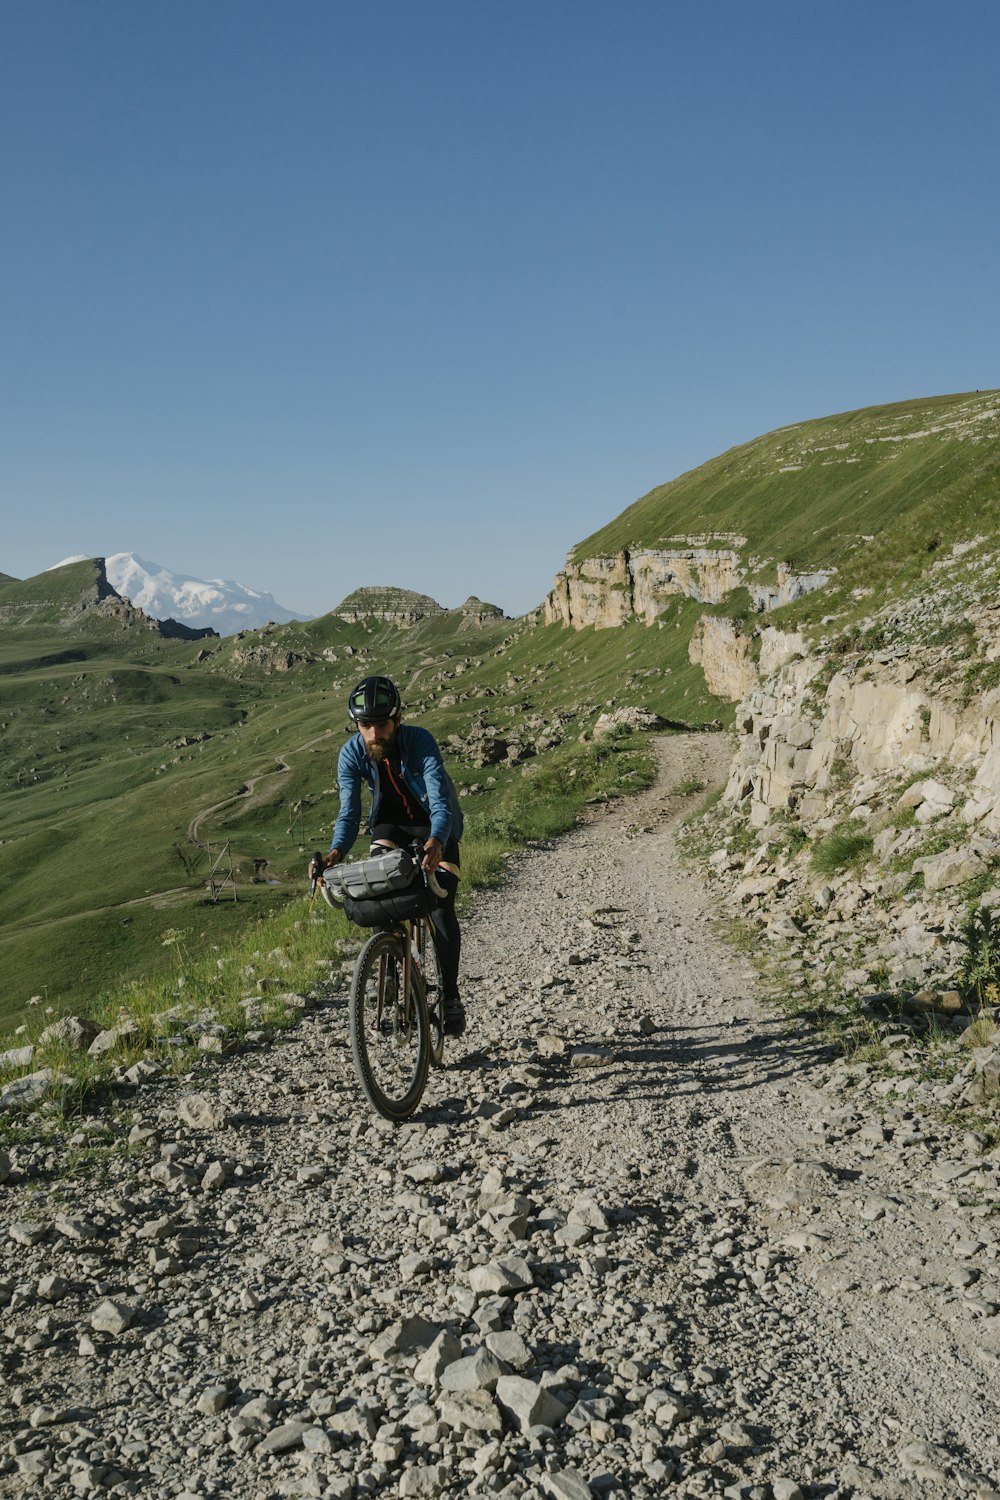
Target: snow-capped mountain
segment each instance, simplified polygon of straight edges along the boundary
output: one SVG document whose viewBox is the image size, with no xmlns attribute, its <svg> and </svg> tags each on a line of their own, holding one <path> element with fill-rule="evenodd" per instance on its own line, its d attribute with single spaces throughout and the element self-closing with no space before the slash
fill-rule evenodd
<svg viewBox="0 0 1000 1500">
<path fill-rule="evenodd" d="M 272 621 L 279 623 L 311 617 L 288 610 L 277 604 L 270 593 L 254 590 L 239 582 L 221 579 L 204 580 L 172 571 L 133 553 L 123 552 L 105 557 L 107 578 L 114 589 L 147 614 L 157 619 L 171 618 L 194 627 L 211 627 L 222 635 L 229 635 L 243 629 L 253 629 Z M 66 558 L 58 566 L 81 559 Z"/>
</svg>

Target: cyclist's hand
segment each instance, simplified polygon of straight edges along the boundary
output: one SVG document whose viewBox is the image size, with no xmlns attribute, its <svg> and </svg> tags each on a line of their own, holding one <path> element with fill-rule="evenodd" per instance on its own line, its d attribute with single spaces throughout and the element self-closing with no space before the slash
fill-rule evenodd
<svg viewBox="0 0 1000 1500">
<path fill-rule="evenodd" d="M 340 854 L 338 850 L 331 850 L 326 856 L 316 851 L 311 857 L 309 868 L 309 879 L 314 883 L 321 878 L 323 870 L 332 866 L 339 862 Z"/>
<path fill-rule="evenodd" d="M 424 843 L 424 855 L 421 868 L 429 872 L 434 870 L 442 863 L 443 853 L 443 847 L 440 841 L 432 836 Z"/>
</svg>

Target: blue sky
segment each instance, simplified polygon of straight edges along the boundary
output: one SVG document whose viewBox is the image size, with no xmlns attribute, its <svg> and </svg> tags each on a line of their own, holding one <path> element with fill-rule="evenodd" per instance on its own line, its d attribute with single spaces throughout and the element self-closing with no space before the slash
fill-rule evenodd
<svg viewBox="0 0 1000 1500">
<path fill-rule="evenodd" d="M 0 485 L 5 516 L 0 569 L 24 577 L 70 554 L 133 550 L 178 572 L 237 578 L 295 609 L 320 614 L 361 583 L 415 587 L 452 606 L 473 592 L 517 614 L 541 600 L 567 549 L 655 485 L 775 426 L 873 403 L 1000 385 L 998 209 L 1000 8 L 990 0 L 949 3 L 672 3 L 668 0 L 211 0 L 5 0 L 0 12 Z"/>
</svg>

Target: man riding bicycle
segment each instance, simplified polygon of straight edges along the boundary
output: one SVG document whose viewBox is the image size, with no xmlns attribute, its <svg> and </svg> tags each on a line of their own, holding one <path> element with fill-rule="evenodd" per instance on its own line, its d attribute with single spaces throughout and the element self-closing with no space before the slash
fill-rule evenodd
<svg viewBox="0 0 1000 1500">
<path fill-rule="evenodd" d="M 346 858 L 358 835 L 361 819 L 361 782 L 366 781 L 371 791 L 370 828 L 373 854 L 420 840 L 423 846 L 422 869 L 433 872 L 448 896 L 431 917 L 442 980 L 445 1034 L 461 1036 L 467 1023 L 458 987 L 461 935 L 455 909 L 460 863 L 459 842 L 463 829 L 463 815 L 454 786 L 445 769 L 437 742 L 427 729 L 402 723 L 400 694 L 391 680 L 383 676 L 366 676 L 348 695 L 348 714 L 358 730 L 342 747 L 338 762 L 340 805 L 329 854 L 322 861 L 327 868 Z"/>
</svg>

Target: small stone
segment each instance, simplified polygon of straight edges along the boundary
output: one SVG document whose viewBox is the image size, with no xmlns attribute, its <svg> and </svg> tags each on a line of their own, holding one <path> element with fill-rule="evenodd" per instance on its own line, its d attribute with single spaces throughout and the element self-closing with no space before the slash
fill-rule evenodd
<svg viewBox="0 0 1000 1500">
<path fill-rule="evenodd" d="M 454 1431 L 467 1431 L 490 1434 L 499 1434 L 502 1430 L 501 1414 L 490 1393 L 484 1390 L 445 1393 L 440 1397 L 439 1408 L 441 1421 Z"/>
<path fill-rule="evenodd" d="M 200 1093 L 194 1093 L 183 1097 L 177 1104 L 177 1116 L 181 1123 L 195 1129 L 210 1130 L 222 1128 L 226 1122 L 226 1111 L 219 1100 Z"/>
<path fill-rule="evenodd" d="M 104 1299 L 91 1314 L 90 1324 L 95 1331 L 108 1333 L 115 1335 L 126 1331 L 132 1324 L 136 1315 L 136 1309 L 123 1302 L 116 1302 L 110 1299 Z"/>
<path fill-rule="evenodd" d="M 303 1445 L 304 1435 L 312 1424 L 296 1421 L 290 1421 L 280 1425 L 269 1432 L 257 1446 L 255 1451 L 260 1454 L 278 1454 L 291 1451 Z"/>
<path fill-rule="evenodd" d="M 199 1398 L 196 1404 L 198 1411 L 206 1415 L 215 1415 L 226 1408 L 229 1402 L 230 1394 L 227 1385 L 215 1385 L 207 1388 Z"/>
<path fill-rule="evenodd" d="M 485 1265 L 473 1267 L 469 1273 L 469 1282 L 473 1292 L 480 1296 L 501 1293 L 511 1293 L 533 1286 L 533 1275 L 527 1262 L 520 1257 L 511 1256 Z"/>
<path fill-rule="evenodd" d="M 438 1384 L 442 1373 L 449 1365 L 461 1358 L 461 1346 L 457 1338 L 447 1330 L 443 1330 L 419 1360 L 414 1369 L 414 1378 L 418 1385 L 434 1387 Z"/>
<path fill-rule="evenodd" d="M 38 1244 L 45 1236 L 48 1231 L 48 1224 L 19 1221 L 10 1224 L 8 1228 L 8 1234 L 16 1243 L 28 1247 Z"/>
<path fill-rule="evenodd" d="M 516 1369 L 521 1369 L 531 1364 L 533 1358 L 532 1351 L 519 1333 L 503 1330 L 489 1333 L 485 1340 L 486 1347 L 503 1363 Z"/>
<path fill-rule="evenodd" d="M 468 1356 L 457 1360 L 445 1368 L 440 1379 L 441 1388 L 446 1391 L 463 1392 L 478 1390 L 493 1391 L 504 1370 L 499 1360 L 487 1349 L 481 1348 Z"/>
<path fill-rule="evenodd" d="M 605 1063 L 613 1061 L 613 1053 L 609 1048 L 593 1045 L 581 1045 L 572 1048 L 570 1052 L 569 1061 L 571 1068 L 580 1069 L 600 1066 Z"/>
<path fill-rule="evenodd" d="M 504 1376 L 498 1380 L 495 1393 L 497 1402 L 510 1418 L 516 1429 L 524 1433 L 531 1427 L 541 1426 L 554 1427 L 566 1417 L 568 1408 L 545 1388 L 522 1376 Z"/>
<path fill-rule="evenodd" d="M 771 1487 L 773 1500 L 804 1500 L 802 1488 L 797 1483 L 784 1477 L 771 1480 Z"/>
<path fill-rule="evenodd" d="M 539 1473 L 538 1482 L 544 1494 L 556 1500 L 592 1500 L 592 1491 L 589 1483 L 575 1469 L 563 1469 Z"/>
<path fill-rule="evenodd" d="M 394 1323 L 374 1340 L 369 1347 L 369 1354 L 376 1358 L 389 1358 L 430 1348 L 441 1331 L 440 1326 L 415 1315 Z"/>
<path fill-rule="evenodd" d="M 404 1470 L 400 1478 L 398 1492 L 401 1497 L 431 1497 L 438 1496 L 446 1486 L 449 1477 L 448 1466 L 442 1463 L 422 1463 Z"/>
</svg>

